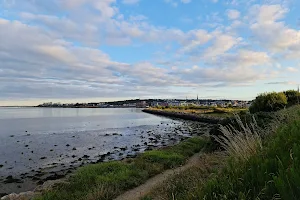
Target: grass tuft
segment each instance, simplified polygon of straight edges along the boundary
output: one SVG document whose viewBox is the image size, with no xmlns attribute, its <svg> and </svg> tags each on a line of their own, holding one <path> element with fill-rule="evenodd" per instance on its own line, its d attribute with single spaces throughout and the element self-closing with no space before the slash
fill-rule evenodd
<svg viewBox="0 0 300 200">
<path fill-rule="evenodd" d="M 235 115 L 235 119 L 239 127 L 238 129 L 231 125 L 224 126 L 220 125 L 220 129 L 223 134 L 218 136 L 213 136 L 216 141 L 220 143 L 221 147 L 225 149 L 228 154 L 234 158 L 242 160 L 248 160 L 250 156 L 255 154 L 262 149 L 262 140 L 261 136 L 263 132 L 259 126 L 258 126 L 254 117 L 252 118 L 252 122 L 248 123 L 243 123 L 239 115 Z"/>
</svg>

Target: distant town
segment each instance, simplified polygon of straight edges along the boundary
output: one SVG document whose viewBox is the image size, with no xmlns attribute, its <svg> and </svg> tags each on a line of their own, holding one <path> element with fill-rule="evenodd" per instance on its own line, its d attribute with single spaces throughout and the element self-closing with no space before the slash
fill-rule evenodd
<svg viewBox="0 0 300 200">
<path fill-rule="evenodd" d="M 220 107 L 237 107 L 246 108 L 251 105 L 251 101 L 231 100 L 220 100 L 204 99 L 200 99 L 186 99 L 185 100 L 181 99 L 143 99 L 145 100 L 138 99 L 126 100 L 122 101 L 106 102 L 102 102 L 80 103 L 57 103 L 49 102 L 38 105 L 37 107 L 52 107 L 73 108 L 128 108 L 133 107 L 140 108 L 155 107 L 159 106 L 163 107 L 194 106 Z"/>
</svg>

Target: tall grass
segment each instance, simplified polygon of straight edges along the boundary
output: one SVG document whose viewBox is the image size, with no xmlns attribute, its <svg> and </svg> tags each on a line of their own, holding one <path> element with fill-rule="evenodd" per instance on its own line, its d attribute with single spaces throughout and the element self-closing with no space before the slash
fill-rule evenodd
<svg viewBox="0 0 300 200">
<path fill-rule="evenodd" d="M 248 160 L 251 155 L 255 154 L 263 148 L 262 143 L 262 138 L 261 136 L 263 133 L 262 129 L 258 126 L 256 121 L 254 117 L 252 118 L 252 122 L 248 123 L 243 123 L 239 115 L 235 115 L 235 119 L 237 124 L 238 124 L 239 128 L 237 128 L 230 124 L 226 126 L 220 125 L 220 129 L 223 134 L 218 136 L 213 136 L 216 141 L 220 143 L 221 147 L 225 149 L 228 154 L 234 158 L 241 160 Z"/>
</svg>

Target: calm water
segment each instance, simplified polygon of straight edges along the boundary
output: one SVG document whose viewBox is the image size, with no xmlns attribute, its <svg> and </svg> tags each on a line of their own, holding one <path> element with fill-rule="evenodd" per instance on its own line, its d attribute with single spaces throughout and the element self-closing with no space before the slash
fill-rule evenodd
<svg viewBox="0 0 300 200">
<path fill-rule="evenodd" d="M 71 166 L 76 166 L 85 162 L 80 160 L 84 155 L 88 155 L 88 160 L 93 161 L 98 160 L 99 156 L 110 152 L 109 160 L 119 158 L 130 154 L 135 151 L 143 151 L 153 140 L 154 137 L 159 138 L 155 145 L 167 144 L 175 140 L 172 134 L 181 135 L 189 134 L 183 130 L 179 131 L 178 127 L 182 127 L 186 123 L 144 113 L 140 109 L 132 108 L 93 109 L 59 108 L 0 108 L 0 167 L 0 182 L 4 180 L 9 175 L 16 177 L 23 173 L 33 172 L 37 170 L 63 168 L 67 169 Z M 8 185 L 0 186 L 0 192 L 7 192 Z M 139 150 L 134 149 L 139 145 Z M 127 148 L 120 153 L 122 148 Z"/>
</svg>

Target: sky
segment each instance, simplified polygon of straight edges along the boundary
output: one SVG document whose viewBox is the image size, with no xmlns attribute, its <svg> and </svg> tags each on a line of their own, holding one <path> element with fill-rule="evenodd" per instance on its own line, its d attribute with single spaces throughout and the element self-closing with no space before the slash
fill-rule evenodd
<svg viewBox="0 0 300 200">
<path fill-rule="evenodd" d="M 198 93 L 199 98 L 252 100 L 259 93 L 297 88 L 300 83 L 300 27 L 300 0 L 50 0 L 0 0 L 0 106 L 15 105 L 34 105 L 44 102 L 95 102 L 142 98 L 196 98 Z"/>
</svg>

